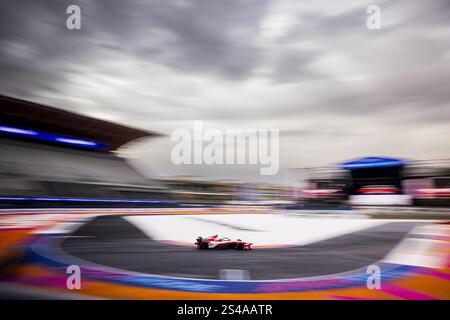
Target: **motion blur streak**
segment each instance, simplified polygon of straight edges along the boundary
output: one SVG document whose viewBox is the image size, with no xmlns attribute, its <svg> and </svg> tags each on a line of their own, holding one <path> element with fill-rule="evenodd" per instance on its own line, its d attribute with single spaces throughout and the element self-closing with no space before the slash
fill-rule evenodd
<svg viewBox="0 0 450 320">
<path fill-rule="evenodd" d="M 46 214 L 31 213 L 26 210 L 14 213 L 7 210 L 1 215 L 2 252 L 7 253 L 9 259 L 15 258 L 3 276 L 3 281 L 64 292 L 67 291 L 65 267 L 71 264 L 80 264 L 84 274 L 82 288 L 77 294 L 100 297 L 114 298 L 161 299 L 187 298 L 266 299 L 361 299 L 449 299 L 450 275 L 450 230 L 448 224 L 422 223 L 422 234 L 426 231 L 427 236 L 421 240 L 430 240 L 434 244 L 421 254 L 423 259 L 435 257 L 443 259 L 440 265 L 432 268 L 394 264 L 379 261 L 383 271 L 383 281 L 381 290 L 370 290 L 365 287 L 366 279 L 365 270 L 361 269 L 333 275 L 294 279 L 281 281 L 252 281 L 248 282 L 193 279 L 159 276 L 127 271 L 82 260 L 60 249 L 61 235 L 73 232 L 66 223 L 89 221 L 100 213 L 81 210 L 67 210 L 53 213 L 50 209 Z M 95 237 L 119 239 L 128 231 L 122 229 L 122 235 L 117 234 L 119 229 L 110 224 L 112 235 L 99 229 L 91 228 L 90 232 L 102 232 Z M 176 214 L 180 219 L 188 212 L 179 212 L 164 209 L 157 211 L 140 210 L 131 214 L 147 215 Z M 103 212 L 103 217 L 114 215 L 119 218 L 128 211 Z M 405 254 L 401 248 L 394 250 L 396 257 Z M 139 235 L 126 234 L 126 239 L 131 240 Z M 214 213 L 214 210 L 207 210 L 207 214 Z M 189 214 L 200 214 L 197 210 Z M 58 228 L 63 224 L 66 228 Z M 234 214 L 229 210 L 229 216 Z M 409 237 L 415 237 L 412 232 Z M 226 213 L 220 210 L 221 215 Z M 6 243 L 3 239 L 9 239 Z"/>
<path fill-rule="evenodd" d="M 13 0 L 0 3 L 0 298 L 101 299 L 365 299 L 450 300 L 450 89 L 450 2 L 446 0 L 346 0 L 299 1 L 295 0 L 154 0 L 98 1 Z"/>
</svg>

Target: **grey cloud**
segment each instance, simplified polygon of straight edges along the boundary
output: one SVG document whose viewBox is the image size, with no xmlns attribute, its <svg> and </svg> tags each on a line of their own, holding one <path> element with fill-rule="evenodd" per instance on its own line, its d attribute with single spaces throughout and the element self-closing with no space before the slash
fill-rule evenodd
<svg viewBox="0 0 450 320">
<path fill-rule="evenodd" d="M 134 0 L 130 1 L 76 0 L 82 10 L 82 31 L 70 31 L 65 28 L 66 8 L 74 1 L 58 0 L 28 1 L 0 1 L 0 86 L 2 93 L 46 102 L 64 108 L 82 112 L 114 115 L 122 122 L 151 130 L 150 125 L 155 122 L 185 121 L 194 119 L 257 126 L 261 123 L 284 129 L 283 134 L 291 138 L 308 137 L 312 145 L 329 137 L 341 137 L 349 140 L 362 134 L 350 124 L 356 120 L 358 125 L 374 132 L 395 122 L 399 129 L 408 130 L 413 126 L 441 126 L 450 120 L 449 101 L 450 63 L 450 3 L 446 0 L 406 0 L 378 2 L 386 25 L 381 31 L 370 31 L 364 26 L 367 16 L 365 9 L 372 1 L 340 2 L 339 12 L 332 14 L 306 5 L 296 11 L 297 1 L 254 0 L 152 1 Z M 296 17 L 295 22 L 282 36 L 272 39 L 262 38 L 260 24 L 277 4 L 288 4 L 284 10 Z M 305 119 L 317 122 L 317 126 L 305 127 L 294 124 Z M 107 87 L 111 79 L 111 90 L 97 90 L 100 86 Z M 116 80 L 124 81 L 124 85 L 114 84 Z M 326 59 L 337 58 L 334 63 Z"/>
<path fill-rule="evenodd" d="M 82 31 L 70 31 L 65 29 L 65 10 L 71 1 L 19 1 L 1 3 L 1 49 L 4 58 L 0 61 L 0 67 L 4 73 L 3 86 L 8 91 L 21 95 L 41 89 L 51 89 L 56 90 L 70 70 L 70 64 L 78 65 L 102 58 L 98 53 L 98 48 L 125 53 L 143 62 L 148 61 L 164 64 L 181 72 L 208 73 L 217 76 L 232 78 L 248 77 L 258 61 L 259 51 L 252 44 L 252 37 L 266 1 L 194 1 L 188 6 L 177 6 L 175 1 L 77 1 L 82 9 Z M 27 60 L 8 54 L 6 47 L 18 44 L 27 45 L 34 54 Z M 173 37 L 162 47 L 153 38 L 153 30 L 163 30 Z M 14 89 L 8 83 L 15 83 Z"/>
</svg>

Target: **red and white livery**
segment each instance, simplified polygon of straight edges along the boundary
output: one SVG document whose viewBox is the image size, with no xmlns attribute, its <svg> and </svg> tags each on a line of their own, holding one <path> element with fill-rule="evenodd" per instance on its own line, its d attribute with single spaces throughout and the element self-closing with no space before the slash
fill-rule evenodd
<svg viewBox="0 0 450 320">
<path fill-rule="evenodd" d="M 394 186 L 388 185 L 371 185 L 367 186 L 363 186 L 356 191 L 360 194 L 396 194 L 400 193 L 400 189 Z"/>
<path fill-rule="evenodd" d="M 195 244 L 198 249 L 226 249 L 247 250 L 251 250 L 252 243 L 242 241 L 241 239 L 233 240 L 229 238 L 225 237 L 221 238 L 220 239 L 218 235 L 214 235 L 209 237 L 203 237 L 199 236 L 196 241 Z"/>
</svg>

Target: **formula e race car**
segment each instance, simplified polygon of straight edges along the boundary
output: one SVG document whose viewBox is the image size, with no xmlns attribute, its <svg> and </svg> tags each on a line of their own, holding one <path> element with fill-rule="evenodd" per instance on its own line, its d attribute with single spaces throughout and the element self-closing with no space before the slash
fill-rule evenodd
<svg viewBox="0 0 450 320">
<path fill-rule="evenodd" d="M 233 240 L 227 237 L 219 238 L 218 235 L 214 235 L 210 237 L 203 237 L 199 236 L 197 239 L 195 244 L 198 249 L 228 249 L 247 250 L 251 250 L 252 243 L 242 241 L 241 239 Z"/>
</svg>

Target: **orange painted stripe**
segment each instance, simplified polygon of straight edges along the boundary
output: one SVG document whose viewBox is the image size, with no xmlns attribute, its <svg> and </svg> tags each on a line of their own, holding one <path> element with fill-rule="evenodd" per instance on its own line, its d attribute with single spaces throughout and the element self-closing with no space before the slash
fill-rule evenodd
<svg viewBox="0 0 450 320">
<path fill-rule="evenodd" d="M 435 277 L 427 275 L 416 275 L 416 276 L 398 280 L 392 281 L 392 284 L 399 286 L 404 287 L 422 294 L 433 296 L 439 299 L 450 300 L 450 281 L 443 281 Z"/>
<path fill-rule="evenodd" d="M 20 244 L 24 243 L 31 238 L 30 229 L 17 229 L 15 230 L 0 230 L 0 260 L 8 259 L 17 254 L 16 248 L 13 247 Z"/>
<path fill-rule="evenodd" d="M 156 289 L 98 281 L 86 281 L 82 283 L 82 289 L 75 292 L 77 293 L 105 298 L 120 299 L 227 299 L 244 299 L 253 299 L 257 300 L 262 299 L 306 299 L 311 300 L 334 299 L 336 297 L 360 298 L 365 299 L 400 299 L 400 297 L 378 290 L 370 290 L 366 288 L 357 288 L 359 287 L 331 290 L 302 292 L 282 293 L 235 294 L 206 293 L 196 292 L 188 292 Z M 61 274 L 42 266 L 37 265 L 21 266 L 15 270 L 20 279 L 20 275 L 24 276 L 45 277 L 61 277 Z M 438 288 L 439 292 L 433 290 L 433 295 L 443 299 L 450 299 L 443 288 Z M 54 288 L 57 290 L 70 291 L 64 288 Z M 414 278 L 406 280 L 410 283 L 415 280 Z M 406 286 L 412 290 L 417 288 Z M 423 278 L 419 285 L 423 285 Z"/>
</svg>

